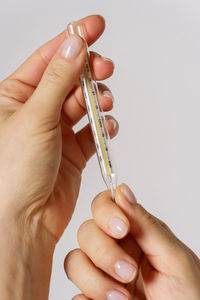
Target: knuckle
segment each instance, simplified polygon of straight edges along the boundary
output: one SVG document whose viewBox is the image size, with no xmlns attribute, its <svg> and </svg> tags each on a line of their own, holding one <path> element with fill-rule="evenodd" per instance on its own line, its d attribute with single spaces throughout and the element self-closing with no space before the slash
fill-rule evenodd
<svg viewBox="0 0 200 300">
<path fill-rule="evenodd" d="M 105 192 L 100 192 L 93 200 L 91 206 L 92 212 L 94 213 L 100 209 L 107 206 L 106 205 L 106 204 L 108 200 L 108 197 L 110 200 L 110 191 L 103 191 Z"/>
<path fill-rule="evenodd" d="M 58 59 L 52 63 L 46 70 L 44 74 L 44 76 L 49 82 L 57 84 L 59 82 L 63 81 L 65 78 L 65 69 L 63 61 L 61 61 Z"/>
<path fill-rule="evenodd" d="M 85 300 L 89 299 L 84 296 L 85 295 L 80 294 L 78 295 L 75 296 L 75 298 L 74 296 L 72 300 Z"/>
<path fill-rule="evenodd" d="M 80 256 L 82 252 L 80 249 L 74 249 L 69 252 L 65 258 L 64 263 L 64 267 L 67 277 L 70 279 L 71 270 L 74 263 L 76 259 L 76 258 Z"/>
<path fill-rule="evenodd" d="M 99 239 L 99 241 L 95 243 L 93 243 L 93 249 L 91 253 L 90 254 L 92 260 L 95 264 L 96 266 L 100 268 L 103 266 L 110 269 L 110 265 L 116 260 L 115 254 L 114 254 L 117 249 L 116 241 L 113 239 L 109 239 L 109 242 Z M 114 249 L 113 250 L 111 253 L 110 249 Z"/>
<path fill-rule="evenodd" d="M 100 194 L 96 195 L 91 204 L 91 208 L 94 209 L 95 209 L 95 207 L 99 204 L 100 196 L 102 193 L 98 193 Z"/>
<path fill-rule="evenodd" d="M 81 224 L 78 230 L 77 236 L 79 241 L 82 237 L 84 238 L 89 232 L 92 225 L 93 227 L 94 221 L 93 219 L 89 219 L 91 220 L 86 220 L 85 222 Z"/>
<path fill-rule="evenodd" d="M 105 245 L 100 245 L 100 244 L 95 247 L 94 248 L 93 261 L 94 261 L 96 266 L 98 267 L 102 267 L 102 263 L 105 267 L 105 265 L 109 265 L 110 263 L 111 260 L 112 262 L 112 257 L 109 250 Z M 113 246 L 114 248 L 114 245 Z"/>
<path fill-rule="evenodd" d="M 136 208 L 138 211 L 139 209 L 141 213 L 141 217 L 144 223 L 144 224 L 149 225 L 153 225 L 157 224 L 156 218 L 155 218 L 147 211 L 139 204 L 136 204 Z"/>
<path fill-rule="evenodd" d="M 8 78 L 6 79 L 0 83 L 0 96 L 6 97 L 20 102 L 25 102 L 33 93 L 35 89 L 36 88 L 32 86 L 27 84 L 24 82 L 16 78 Z"/>
<path fill-rule="evenodd" d="M 7 79 L 2 82 L 1 81 L 0 88 L 0 95 L 2 96 L 13 97 L 13 94 L 16 89 L 17 89 L 19 84 L 18 83 L 16 80 L 8 79 Z"/>
</svg>

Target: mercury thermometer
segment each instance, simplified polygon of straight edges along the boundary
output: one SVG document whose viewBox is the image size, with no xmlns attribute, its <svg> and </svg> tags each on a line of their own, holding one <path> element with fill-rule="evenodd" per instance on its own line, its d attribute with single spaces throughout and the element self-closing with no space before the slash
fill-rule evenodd
<svg viewBox="0 0 200 300">
<path fill-rule="evenodd" d="M 87 50 L 87 55 L 84 67 L 80 77 L 80 81 L 86 105 L 88 117 L 90 123 L 96 149 L 98 159 L 102 175 L 108 189 L 110 189 L 112 193 L 112 197 L 114 201 L 114 192 L 116 188 L 117 184 L 117 175 L 113 167 L 113 163 L 111 159 L 110 146 L 110 139 L 108 131 L 106 125 L 105 118 L 103 112 L 100 108 L 98 99 L 99 97 L 99 92 L 97 83 L 93 80 L 90 67 L 89 60 L 90 53 Z M 85 38 L 84 29 L 84 25 L 78 22 L 73 22 L 67 25 L 67 30 L 69 35 L 75 34 L 83 38 L 86 44 L 88 50 L 88 46 Z"/>
</svg>

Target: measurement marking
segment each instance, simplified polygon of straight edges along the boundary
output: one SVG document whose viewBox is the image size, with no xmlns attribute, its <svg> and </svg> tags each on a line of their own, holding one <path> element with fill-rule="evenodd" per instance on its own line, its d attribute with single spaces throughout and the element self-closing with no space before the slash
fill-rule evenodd
<svg viewBox="0 0 200 300">
<path fill-rule="evenodd" d="M 96 102 L 97 102 L 95 98 L 96 95 L 93 89 L 93 82 L 90 87 L 89 81 L 90 82 L 92 82 L 90 75 L 86 72 L 87 70 L 89 74 L 90 73 L 88 64 L 86 62 L 86 65 L 83 72 L 84 72 L 85 80 L 85 85 L 82 86 L 86 86 L 88 91 L 89 97 L 90 102 L 94 116 L 95 125 L 96 125 L 97 132 L 99 139 L 100 146 L 102 153 L 103 159 L 105 163 L 105 167 L 108 175 L 110 175 L 111 174 L 110 165 L 108 158 L 107 159 L 108 153 L 108 149 L 106 145 L 106 141 L 103 139 L 105 136 L 104 132 L 100 131 L 103 130 L 104 130 L 101 118 L 99 118 L 100 111 L 99 107 Z M 100 155 L 101 161 L 102 159 Z M 107 156 L 106 154 L 107 152 Z"/>
</svg>

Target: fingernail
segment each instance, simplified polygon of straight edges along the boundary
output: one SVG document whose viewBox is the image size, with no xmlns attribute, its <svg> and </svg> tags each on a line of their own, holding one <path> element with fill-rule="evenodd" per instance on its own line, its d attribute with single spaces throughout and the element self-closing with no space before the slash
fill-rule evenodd
<svg viewBox="0 0 200 300">
<path fill-rule="evenodd" d="M 104 92 L 103 90 L 103 95 L 108 98 L 112 99 L 112 102 L 114 102 L 114 98 L 112 94 L 109 90 L 105 90 Z"/>
<path fill-rule="evenodd" d="M 129 187 L 125 184 L 122 184 L 120 187 L 121 192 L 122 192 L 129 202 L 132 203 L 132 204 L 137 202 L 137 201 L 133 193 Z"/>
<path fill-rule="evenodd" d="M 115 265 L 115 271 L 124 281 L 129 282 L 130 282 L 135 278 L 136 274 L 136 270 L 134 266 L 133 266 L 129 263 L 122 260 L 123 261 L 118 261 Z"/>
<path fill-rule="evenodd" d="M 117 122 L 113 119 L 109 119 L 109 123 L 110 121 L 113 125 L 113 130 L 116 131 L 118 123 L 117 125 Z"/>
<path fill-rule="evenodd" d="M 127 296 L 123 294 L 118 291 L 114 290 L 112 290 L 108 292 L 107 295 L 107 300 L 128 300 L 128 297 Z"/>
<path fill-rule="evenodd" d="M 69 59 L 73 59 L 77 57 L 81 50 L 83 45 L 83 40 L 79 37 L 76 35 L 71 35 L 66 39 L 59 50 L 59 52 L 64 58 Z"/>
<path fill-rule="evenodd" d="M 111 231 L 114 235 L 115 236 L 120 238 L 126 235 L 127 231 L 128 231 L 128 227 L 127 226 L 121 219 L 117 218 L 113 218 L 113 220 L 112 218 L 109 224 L 109 227 Z"/>
<path fill-rule="evenodd" d="M 103 61 L 108 61 L 112 63 L 113 65 L 114 68 L 115 66 L 115 65 L 113 61 L 113 60 L 110 59 L 105 57 L 101 57 L 101 59 L 105 60 Z"/>
</svg>

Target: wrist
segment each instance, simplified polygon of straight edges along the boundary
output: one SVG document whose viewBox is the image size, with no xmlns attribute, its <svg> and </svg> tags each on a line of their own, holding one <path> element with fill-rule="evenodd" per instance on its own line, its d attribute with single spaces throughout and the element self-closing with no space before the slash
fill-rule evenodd
<svg viewBox="0 0 200 300">
<path fill-rule="evenodd" d="M 44 300 L 48 299 L 49 287 L 52 266 L 52 262 L 55 245 L 55 241 L 40 223 L 34 220 L 34 223 L 24 222 L 19 218 L 9 216 L 5 223 L 5 218 L 0 224 L 1 245 L 0 248 L 0 294 L 2 299 L 9 300 L 25 300 L 39 299 Z"/>
</svg>

